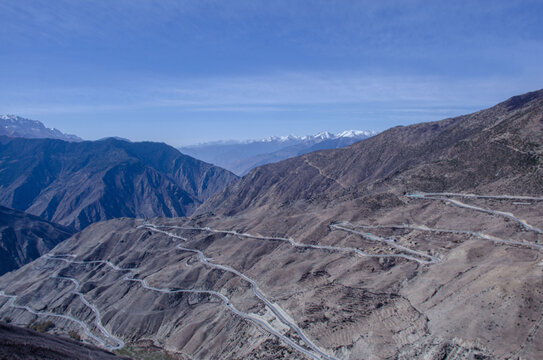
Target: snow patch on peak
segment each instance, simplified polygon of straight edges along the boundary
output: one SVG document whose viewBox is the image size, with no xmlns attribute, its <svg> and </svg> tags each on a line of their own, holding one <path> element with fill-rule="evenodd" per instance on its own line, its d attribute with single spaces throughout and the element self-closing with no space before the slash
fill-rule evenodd
<svg viewBox="0 0 543 360">
<path fill-rule="evenodd" d="M 335 134 L 335 137 L 339 138 L 346 137 L 352 138 L 361 137 L 368 137 L 373 136 L 377 134 L 377 132 L 373 131 L 352 130 L 345 130 L 345 131 Z"/>
<path fill-rule="evenodd" d="M 325 131 L 321 132 L 314 135 L 296 136 L 291 134 L 286 136 L 272 136 L 258 140 L 251 140 L 243 141 L 243 143 L 264 142 L 276 142 L 299 141 L 306 141 L 329 140 L 343 138 L 364 138 L 372 136 L 378 133 L 374 131 L 352 130 L 346 130 L 335 134 Z"/>
<path fill-rule="evenodd" d="M 331 133 L 327 131 L 323 131 L 325 132 L 321 132 L 313 136 L 312 138 L 317 139 L 330 139 L 334 138 L 334 134 Z"/>
</svg>

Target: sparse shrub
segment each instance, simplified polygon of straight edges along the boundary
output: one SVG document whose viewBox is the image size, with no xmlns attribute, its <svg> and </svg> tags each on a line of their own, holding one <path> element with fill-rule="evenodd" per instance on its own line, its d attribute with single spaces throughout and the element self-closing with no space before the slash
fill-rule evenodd
<svg viewBox="0 0 543 360">
<path fill-rule="evenodd" d="M 70 330 L 68 333 L 68 334 L 73 340 L 77 341 L 81 341 L 81 337 L 80 337 L 79 333 L 73 330 Z"/>
<path fill-rule="evenodd" d="M 43 333 L 44 333 L 51 329 L 55 327 L 55 325 L 53 322 L 49 321 L 44 321 L 46 322 L 36 322 L 30 325 L 30 329 Z"/>
<path fill-rule="evenodd" d="M 532 151 L 530 151 L 526 159 L 527 164 L 533 166 L 539 164 L 541 159 L 539 155 Z"/>
<path fill-rule="evenodd" d="M 11 323 L 12 319 L 11 321 L 11 318 L 7 317 L 4 317 L 3 320 L 3 322 L 7 324 Z"/>
</svg>

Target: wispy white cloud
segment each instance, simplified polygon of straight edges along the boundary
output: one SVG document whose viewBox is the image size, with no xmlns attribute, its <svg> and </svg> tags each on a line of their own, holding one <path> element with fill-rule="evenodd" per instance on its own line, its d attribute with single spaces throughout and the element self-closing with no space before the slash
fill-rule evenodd
<svg viewBox="0 0 543 360">
<path fill-rule="evenodd" d="M 289 111 L 317 111 L 332 108 L 338 111 L 342 108 L 365 107 L 385 111 L 423 111 L 434 112 L 438 109 L 460 109 L 484 107 L 515 94 L 536 89 L 543 83 L 543 78 L 535 76 L 530 78 L 498 77 L 459 79 L 419 76 L 399 76 L 329 73 L 285 73 L 256 76 L 220 77 L 172 81 L 144 81 L 114 88 L 92 87 L 23 90 L 15 92 L 8 88 L 0 90 L 0 107 L 35 113 L 43 112 L 50 113 L 112 112 L 126 110 L 172 108 L 188 112 L 266 112 Z"/>
<path fill-rule="evenodd" d="M 543 76 L 530 78 L 496 77 L 461 79 L 456 80 L 444 77 L 371 75 L 336 73 L 284 73 L 274 75 L 243 77 L 223 77 L 179 82 L 179 84 L 162 85 L 149 88 L 153 95 L 150 103 L 156 106 L 218 106 L 222 105 L 259 106 L 279 105 L 286 106 L 397 103 L 424 104 L 430 106 L 475 106 L 490 103 L 510 94 L 529 90 L 540 86 Z"/>
</svg>

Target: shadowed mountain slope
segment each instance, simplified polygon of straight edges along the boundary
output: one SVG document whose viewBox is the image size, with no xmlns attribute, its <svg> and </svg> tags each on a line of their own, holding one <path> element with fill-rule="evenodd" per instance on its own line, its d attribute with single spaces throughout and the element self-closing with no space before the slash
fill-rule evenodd
<svg viewBox="0 0 543 360">
<path fill-rule="evenodd" d="M 86 360 L 102 359 L 105 360 L 127 360 L 128 358 L 116 356 L 112 353 L 105 351 L 94 346 L 83 344 L 70 339 L 59 337 L 9 325 L 0 324 L 0 358 L 4 359 L 21 360 L 28 360 L 32 359 L 41 360 L 71 360 L 75 359 Z"/>
<path fill-rule="evenodd" d="M 126 216 L 130 217 L 181 216 L 189 214 L 212 194 L 238 178 L 225 170 L 184 155 L 166 144 L 149 142 L 131 143 L 110 138 L 100 141 L 74 143 L 49 139 L 29 139 L 0 137 L 0 204 L 30 213 L 60 224 L 81 229 L 96 221 Z"/>
<path fill-rule="evenodd" d="M 35 216 L 29 215 L 22 212 L 0 206 L 0 275 L 16 269 L 46 253 L 59 243 L 72 235 L 73 231 L 68 228 L 46 221 Z"/>
</svg>

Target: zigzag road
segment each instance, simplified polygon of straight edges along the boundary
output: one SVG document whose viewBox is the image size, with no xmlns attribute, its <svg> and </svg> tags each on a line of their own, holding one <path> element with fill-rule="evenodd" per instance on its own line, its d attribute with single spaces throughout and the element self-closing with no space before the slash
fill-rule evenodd
<svg viewBox="0 0 543 360">
<path fill-rule="evenodd" d="M 346 226 L 357 226 L 351 224 L 347 222 L 342 222 L 330 225 L 331 228 L 348 232 L 358 235 L 369 240 L 386 244 L 399 250 L 403 252 L 424 258 L 429 260 L 423 260 L 407 255 L 402 255 L 402 257 L 425 264 L 434 264 L 439 262 L 442 260 L 440 258 L 415 250 L 406 247 L 401 245 L 397 244 L 395 239 L 389 238 L 385 238 L 369 233 L 365 233 L 361 232 L 345 227 Z M 398 257 L 402 254 L 397 254 Z"/>
<path fill-rule="evenodd" d="M 528 224 L 525 220 L 517 218 L 514 214 L 507 212 L 497 211 L 476 206 L 463 203 L 457 200 L 451 199 L 447 197 L 461 197 L 474 198 L 491 199 L 514 200 L 520 200 L 543 201 L 543 198 L 537 197 L 513 196 L 508 195 L 498 196 L 467 194 L 453 193 L 414 193 L 405 195 L 410 198 L 420 199 L 439 200 L 450 203 L 462 208 L 465 208 L 493 215 L 503 216 L 518 223 L 528 230 L 541 234 L 543 234 L 543 230 Z"/>
<path fill-rule="evenodd" d="M 415 193 L 406 195 L 408 198 L 421 199 L 438 200 L 450 203 L 459 207 L 494 215 L 502 216 L 518 223 L 526 229 L 539 234 L 543 234 L 543 230 L 528 224 L 525 220 L 517 218 L 514 214 L 507 212 L 493 210 L 463 203 L 457 200 L 451 199 L 449 197 L 473 198 L 478 199 L 512 200 L 523 201 L 543 201 L 543 197 L 518 196 L 504 195 L 499 196 L 493 195 L 484 195 L 453 193 Z M 403 225 L 391 225 L 391 227 L 405 228 L 426 231 L 461 233 L 470 235 L 495 242 L 534 248 L 541 251 L 543 249 L 543 245 L 539 244 L 517 241 L 500 239 L 490 235 L 469 231 L 438 229 L 434 229 L 421 226 Z M 515 353 L 513 358 L 519 358 L 527 343 L 538 333 L 543 322 L 543 316 L 532 327 L 527 337 Z M 537 265 L 543 265 L 542 261 Z"/>
<path fill-rule="evenodd" d="M 19 305 L 14 304 L 18 296 L 14 295 L 7 295 L 4 291 L 0 291 L 0 296 L 5 297 L 9 299 L 8 303 L 10 307 L 17 309 L 24 310 L 29 312 L 37 316 L 41 316 L 54 317 L 68 320 L 76 323 L 83 328 L 84 332 L 91 338 L 104 347 L 108 349 L 113 350 L 118 349 L 124 345 L 122 341 L 112 337 L 109 338 L 117 340 L 119 345 L 115 346 L 112 346 L 102 339 L 93 334 L 87 325 L 82 321 L 78 319 L 68 315 L 58 314 L 50 312 L 42 311 L 37 311 L 27 306 Z M 118 347 L 121 344 L 123 344 L 122 346 Z"/>
<path fill-rule="evenodd" d="M 114 346 L 106 346 L 111 349 L 115 350 L 123 348 L 125 344 L 121 339 L 115 337 L 110 333 L 107 330 L 103 325 L 101 319 L 100 313 L 98 309 L 94 305 L 87 301 L 82 293 L 78 291 L 81 285 L 77 279 L 71 277 L 59 276 L 57 274 L 57 278 L 59 279 L 71 281 L 75 286 L 75 289 L 71 291 L 77 295 L 78 295 L 82 302 L 88 307 L 92 310 L 95 315 L 95 323 L 97 327 L 104 336 L 105 337 L 110 340 L 118 344 Z"/>
<path fill-rule="evenodd" d="M 185 293 L 208 294 L 220 298 L 224 303 L 227 308 L 235 314 L 250 321 L 259 327 L 263 328 L 266 331 L 277 337 L 295 349 L 313 359 L 319 360 L 323 358 L 328 359 L 334 359 L 334 358 L 324 353 L 317 355 L 302 347 L 287 337 L 286 337 L 275 330 L 264 321 L 254 316 L 240 311 L 233 306 L 228 298 L 221 293 L 211 290 L 178 289 L 166 289 L 149 286 L 145 280 L 125 277 L 124 280 L 129 281 L 139 282 L 143 288 L 154 291 L 164 293 Z"/>
<path fill-rule="evenodd" d="M 4 291 L 0 291 L 0 296 L 2 296 L 10 298 L 10 307 L 28 311 L 35 315 L 48 316 L 66 319 L 78 323 L 83 329 L 88 336 L 109 350 L 117 350 L 125 346 L 124 342 L 120 339 L 112 335 L 102 324 L 99 310 L 85 298 L 83 294 L 79 290 L 81 285 L 77 279 L 70 277 L 56 275 L 51 277 L 63 280 L 67 280 L 73 283 L 76 287 L 71 292 L 79 297 L 84 304 L 94 313 L 96 326 L 107 340 L 105 340 L 93 334 L 87 325 L 82 321 L 74 317 L 67 315 L 41 311 L 37 311 L 27 306 L 15 305 L 16 295 L 6 295 Z M 106 260 L 78 261 L 64 258 L 67 257 L 77 257 L 74 255 L 59 255 L 59 257 L 55 257 L 49 254 L 43 256 L 48 259 L 69 263 L 82 264 L 104 264 L 112 268 L 117 271 L 131 271 L 135 269 L 131 268 L 121 268 Z M 116 344 L 111 345 L 110 343 Z"/>
<path fill-rule="evenodd" d="M 298 334 L 303 341 L 316 353 L 322 358 L 332 359 L 332 357 L 324 352 L 308 338 L 296 324 L 289 320 L 284 315 L 286 312 L 277 305 L 268 300 L 255 281 L 232 267 L 211 262 L 212 259 L 205 256 L 205 255 L 201 250 L 182 247 L 180 244 L 176 248 L 183 251 L 193 252 L 197 254 L 201 262 L 210 267 L 232 273 L 241 278 L 250 284 L 255 295 L 258 298 L 273 312 L 282 323 L 286 325 Z M 142 227 L 152 231 L 156 231 L 171 236 L 171 233 L 157 229 L 155 225 L 151 224 L 144 224 Z M 174 234 L 177 239 L 185 240 L 187 239 Z"/>
<path fill-rule="evenodd" d="M 436 263 L 440 261 L 440 259 L 421 252 L 402 247 L 400 245 L 394 244 L 393 246 L 404 251 L 429 259 L 428 261 L 404 254 L 373 254 L 367 253 L 359 249 L 350 247 L 342 247 L 299 243 L 290 238 L 276 237 L 269 237 L 244 233 L 228 230 L 223 230 L 213 229 L 209 227 L 172 226 L 156 226 L 152 225 L 156 228 L 160 227 L 171 228 L 175 228 L 183 230 L 187 230 L 206 231 L 214 233 L 228 234 L 232 235 L 260 240 L 279 241 L 286 242 L 295 247 L 302 248 L 306 248 L 339 252 L 353 253 L 357 255 L 365 257 L 386 258 L 394 257 L 397 258 L 404 258 L 408 260 L 415 261 L 423 265 Z M 385 243 L 389 245 L 394 240 L 382 238 L 368 233 L 360 233 L 350 229 L 341 227 L 340 223 L 336 224 L 333 224 L 329 227 L 344 231 L 348 231 L 368 238 L 373 241 Z"/>
<path fill-rule="evenodd" d="M 357 225 L 353 224 L 351 225 L 358 228 L 371 229 L 402 229 L 424 231 L 428 232 L 443 233 L 448 233 L 468 235 L 497 243 L 501 243 L 511 245 L 515 245 L 528 247 L 533 248 L 539 250 L 543 250 L 543 245 L 539 244 L 522 241 L 508 240 L 498 238 L 494 236 L 476 232 L 464 230 L 459 230 L 436 228 L 430 228 L 425 226 L 417 225 L 400 224 L 396 225 Z"/>
<path fill-rule="evenodd" d="M 221 293 L 211 290 L 179 289 L 169 289 L 159 288 L 148 285 L 144 279 L 131 278 L 127 276 L 123 277 L 123 281 L 127 281 L 138 282 L 146 289 L 163 293 L 202 293 L 211 295 L 219 298 L 223 301 L 227 308 L 235 314 L 250 321 L 267 332 L 277 337 L 290 346 L 311 358 L 316 360 L 325 359 L 335 359 L 321 351 L 310 351 L 296 343 L 289 338 L 281 334 L 260 318 L 240 311 L 233 306 L 228 298 Z M 36 315 L 50 316 L 67 319 L 76 322 L 82 326 L 87 335 L 110 350 L 120 349 L 124 346 L 124 342 L 110 334 L 105 328 L 102 323 L 99 311 L 95 306 L 85 299 L 82 293 L 78 291 L 80 284 L 78 280 L 74 278 L 62 276 L 56 276 L 56 278 L 71 281 L 75 286 L 73 293 L 79 296 L 83 303 L 87 306 L 94 312 L 96 325 L 105 338 L 117 344 L 113 346 L 102 339 L 93 334 L 88 327 L 83 321 L 67 315 L 36 311 L 27 306 L 21 306 L 13 304 L 17 297 L 14 295 L 7 295 L 1 290 L 0 295 L 10 298 L 10 306 L 16 308 L 26 310 Z M 72 255 L 61 255 L 64 257 L 57 257 L 47 254 L 46 257 L 52 260 L 62 261 L 71 264 L 103 264 L 110 267 L 116 271 L 133 271 L 137 268 L 122 268 L 114 264 L 108 260 L 100 260 L 78 261 L 64 258 Z M 200 250 L 177 247 L 182 250 L 195 252 L 199 254 L 201 260 L 209 264 L 227 271 L 234 270 L 227 267 L 215 264 L 208 263 L 210 259 L 205 257 Z M 266 299 L 266 303 L 278 317 L 286 320 L 274 306 Z M 315 346 L 301 333 L 301 338 L 306 344 Z M 250 278 L 244 277 L 246 280 Z"/>
<path fill-rule="evenodd" d="M 411 197 L 416 197 L 449 196 L 454 197 L 475 198 L 486 199 L 507 200 L 532 201 L 543 201 L 543 197 L 518 196 L 510 195 L 481 195 L 466 193 L 450 193 L 447 192 L 443 193 L 416 193 L 405 195 Z"/>
</svg>

